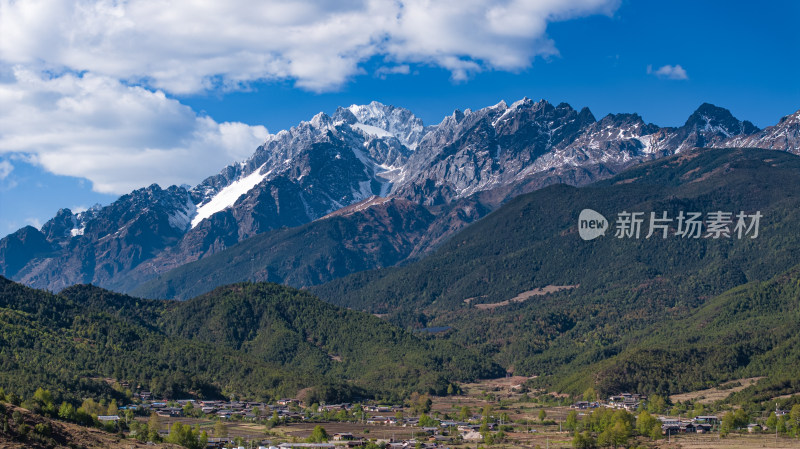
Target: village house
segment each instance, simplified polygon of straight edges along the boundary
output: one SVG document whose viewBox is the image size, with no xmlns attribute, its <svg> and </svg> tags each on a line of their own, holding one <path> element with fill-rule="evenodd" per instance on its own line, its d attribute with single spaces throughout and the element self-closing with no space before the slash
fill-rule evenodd
<svg viewBox="0 0 800 449">
<path fill-rule="evenodd" d="M 116 415 L 105 415 L 101 416 L 98 416 L 97 419 L 101 422 L 116 422 L 120 420 L 120 417 Z"/>
<path fill-rule="evenodd" d="M 644 403 L 646 396 L 637 394 L 627 393 L 623 393 L 616 396 L 611 396 L 608 401 L 608 405 L 611 407 L 631 411 L 638 409 L 639 405 Z"/>
<path fill-rule="evenodd" d="M 684 419 L 665 417 L 658 417 L 662 424 L 662 432 L 665 434 L 669 434 L 673 435 L 679 433 L 707 433 L 712 431 L 719 422 L 718 417 L 710 415 L 706 415 L 702 416 L 699 416 L 692 419 Z"/>
<path fill-rule="evenodd" d="M 600 402 L 578 401 L 570 406 L 570 408 L 578 409 L 583 410 L 585 409 L 596 408 L 600 406 Z"/>
<path fill-rule="evenodd" d="M 367 424 L 385 424 L 386 420 L 386 417 L 382 416 L 375 416 L 368 418 L 366 421 Z"/>
<path fill-rule="evenodd" d="M 156 412 L 157 416 L 162 417 L 182 417 L 184 414 L 182 409 L 178 407 L 165 407 L 163 408 L 159 408 Z"/>
<path fill-rule="evenodd" d="M 288 449 L 335 449 L 335 445 L 331 443 L 291 443 L 287 442 L 285 443 L 281 443 L 277 448 Z"/>
<path fill-rule="evenodd" d="M 333 411 L 348 410 L 352 408 L 352 405 L 348 403 L 344 403 L 340 404 L 322 405 L 319 407 L 323 410 L 328 411 Z"/>
<path fill-rule="evenodd" d="M 720 420 L 719 419 L 716 415 L 699 415 L 701 416 L 696 416 L 694 419 L 695 422 L 700 423 L 715 425 L 719 424 Z"/>
<path fill-rule="evenodd" d="M 356 439 L 354 435 L 352 433 L 348 432 L 342 432 L 338 433 L 333 434 L 333 440 L 336 441 L 347 441 Z"/>
<path fill-rule="evenodd" d="M 463 423 L 450 420 L 442 420 L 444 421 L 440 421 L 440 427 L 445 428 L 453 427 L 457 427 L 460 425 L 465 424 L 467 423 Z"/>
<path fill-rule="evenodd" d="M 442 443 L 446 442 L 450 440 L 450 437 L 442 435 L 436 434 L 435 435 L 431 435 L 428 439 L 429 442 Z"/>
</svg>

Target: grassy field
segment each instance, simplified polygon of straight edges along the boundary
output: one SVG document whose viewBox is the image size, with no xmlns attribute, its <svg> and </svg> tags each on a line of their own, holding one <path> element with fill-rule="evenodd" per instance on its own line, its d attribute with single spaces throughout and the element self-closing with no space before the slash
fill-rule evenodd
<svg viewBox="0 0 800 449">
<path fill-rule="evenodd" d="M 718 387 L 675 395 L 670 397 L 673 403 L 679 401 L 683 402 L 688 400 L 697 401 L 704 404 L 710 404 L 719 400 L 723 400 L 731 394 L 742 390 L 756 383 L 762 377 L 740 379 L 735 381 L 728 382 Z"/>
<path fill-rule="evenodd" d="M 673 445 L 665 444 L 658 447 L 673 447 L 685 449 L 739 449 L 762 448 L 800 448 L 800 440 L 789 438 L 779 438 L 776 440 L 774 435 L 764 434 L 754 435 L 740 434 L 730 435 L 724 438 L 720 438 L 718 434 L 708 434 L 704 435 L 680 435 L 672 439 Z"/>
<path fill-rule="evenodd" d="M 314 422 L 293 423 L 275 427 L 267 431 L 266 425 L 241 421 L 232 420 L 226 422 L 229 437 L 241 437 L 248 439 L 264 438 L 279 441 L 301 441 L 308 437 L 316 425 L 322 425 L 330 435 L 342 432 L 348 432 L 358 437 L 369 439 L 410 439 L 419 428 L 410 427 L 379 425 L 370 425 L 361 423 L 341 422 L 326 422 L 322 423 Z M 209 437 L 214 437 L 214 426 L 217 421 L 201 418 L 175 417 L 177 418 L 160 418 L 161 430 L 167 431 L 175 421 L 197 427 L 208 432 Z M 145 423 L 148 418 L 136 418 Z"/>
</svg>

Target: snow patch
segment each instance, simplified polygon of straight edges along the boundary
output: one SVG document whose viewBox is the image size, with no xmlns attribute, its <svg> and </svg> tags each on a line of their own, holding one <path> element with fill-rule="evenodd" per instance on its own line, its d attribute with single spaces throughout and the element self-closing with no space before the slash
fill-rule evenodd
<svg viewBox="0 0 800 449">
<path fill-rule="evenodd" d="M 365 169 L 370 166 L 375 164 L 373 163 L 375 162 L 370 161 L 364 153 L 364 152 L 357 148 L 353 147 L 352 151 L 358 160 L 364 165 Z"/>
<path fill-rule="evenodd" d="M 506 102 L 504 101 L 506 100 L 501 100 L 501 101 L 494 105 L 495 106 L 490 106 L 489 109 L 497 109 L 504 110 L 508 107 Z"/>
<path fill-rule="evenodd" d="M 194 228 L 203 220 L 218 212 L 223 210 L 233 205 L 240 197 L 248 192 L 266 178 L 273 171 L 271 170 L 265 173 L 260 173 L 264 166 L 262 165 L 260 168 L 249 175 L 232 183 L 221 190 L 209 201 L 201 205 L 197 209 L 197 213 L 191 221 L 191 227 Z"/>
<path fill-rule="evenodd" d="M 190 197 L 187 194 L 187 199 L 183 210 L 179 210 L 169 216 L 168 220 L 171 226 L 182 231 L 186 231 L 192 222 L 192 217 L 196 210 L 196 206 L 191 201 Z"/>
<path fill-rule="evenodd" d="M 357 184 L 359 184 L 359 192 L 356 194 L 354 194 L 354 198 L 357 198 L 357 200 L 361 200 L 369 198 L 373 196 L 371 188 L 371 180 L 361 181 Z"/>
<path fill-rule="evenodd" d="M 367 105 L 357 105 L 353 104 L 348 108 L 361 122 L 365 119 L 375 119 L 385 117 L 385 114 L 381 107 L 382 105 L 379 103 L 374 101 Z"/>
<path fill-rule="evenodd" d="M 191 216 L 183 211 L 178 211 L 168 217 L 169 224 L 174 228 L 181 230 L 186 230 L 188 226 L 191 222 Z"/>
<path fill-rule="evenodd" d="M 503 113 L 497 118 L 492 122 L 492 127 L 496 128 L 499 123 L 503 121 L 512 114 L 516 111 L 517 107 L 511 107 L 513 108 L 509 108 L 505 109 Z"/>
<path fill-rule="evenodd" d="M 384 197 L 388 196 L 390 192 L 393 185 L 391 182 L 381 183 L 381 187 L 379 196 Z"/>
<path fill-rule="evenodd" d="M 641 136 L 636 139 L 643 145 L 641 152 L 647 154 L 654 152 L 653 144 L 654 136 L 652 135 L 648 135 L 644 136 Z"/>
<path fill-rule="evenodd" d="M 356 123 L 350 126 L 356 128 L 360 130 L 366 134 L 374 136 L 381 138 L 390 137 L 395 137 L 391 133 L 381 128 L 375 126 L 369 125 L 362 123 Z"/>
</svg>

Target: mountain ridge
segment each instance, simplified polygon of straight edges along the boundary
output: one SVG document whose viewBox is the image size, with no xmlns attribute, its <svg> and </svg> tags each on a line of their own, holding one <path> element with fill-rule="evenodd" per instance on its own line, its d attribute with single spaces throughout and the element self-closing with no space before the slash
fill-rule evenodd
<svg viewBox="0 0 800 449">
<path fill-rule="evenodd" d="M 322 112 L 296 126 L 271 135 L 245 162 L 232 164 L 192 188 L 151 186 L 121 197 L 111 205 L 75 214 L 63 209 L 40 229 L 13 233 L 0 240 L 0 273 L 31 286 L 58 290 L 74 283 L 87 282 L 126 291 L 176 267 L 211 256 L 251 237 L 279 228 L 300 226 L 375 196 L 403 199 L 436 209 L 456 210 L 455 203 L 484 198 L 479 208 L 483 212 L 466 217 L 468 224 L 512 197 L 555 183 L 582 185 L 610 176 L 636 164 L 678 153 L 697 146 L 760 146 L 800 153 L 799 112 L 764 130 L 737 119 L 725 109 L 704 103 L 678 129 L 646 124 L 637 114 L 610 114 L 597 121 L 587 107 L 577 111 L 565 102 L 557 105 L 525 98 L 508 105 L 504 102 L 477 110 L 456 111 L 436 125 L 426 126 L 407 109 L 377 103 L 338 109 L 330 116 Z M 463 227 L 458 216 L 452 225 L 442 222 L 440 235 L 431 236 L 433 241 L 442 241 L 453 234 L 446 229 Z M 423 244 L 413 255 L 421 255 L 432 246 Z M 141 246 L 131 239 L 146 241 Z"/>
</svg>

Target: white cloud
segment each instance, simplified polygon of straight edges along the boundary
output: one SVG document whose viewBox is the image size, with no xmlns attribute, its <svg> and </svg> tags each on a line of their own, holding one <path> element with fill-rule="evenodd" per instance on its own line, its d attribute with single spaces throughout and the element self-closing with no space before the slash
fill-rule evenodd
<svg viewBox="0 0 800 449">
<path fill-rule="evenodd" d="M 652 65 L 647 65 L 647 73 L 652 74 L 658 77 L 663 79 L 680 80 L 684 80 L 688 79 L 688 75 L 684 68 L 680 65 L 665 65 L 657 69 L 653 69 Z"/>
<path fill-rule="evenodd" d="M 132 0 L 123 2 L 112 0 L 0 0 L 0 59 L 10 64 L 34 64 L 83 71 L 139 83 L 176 94 L 197 92 L 221 85 L 233 87 L 256 80 L 293 79 L 302 87 L 318 91 L 334 89 L 362 70 L 358 64 L 376 55 L 397 64 L 419 63 L 436 65 L 452 71 L 454 79 L 461 79 L 473 72 L 486 69 L 519 70 L 530 65 L 534 57 L 558 54 L 554 44 L 545 34 L 548 23 L 593 14 L 612 14 L 620 0 L 354 0 L 334 2 L 323 0 L 273 0 L 255 3 L 241 0 L 219 2 Z"/>
<path fill-rule="evenodd" d="M 520 70 L 530 66 L 535 58 L 559 54 L 546 32 L 549 23 L 594 14 L 613 14 L 621 0 L 343 0 L 270 0 L 259 2 L 232 0 L 215 2 L 142 0 L 0 0 L 0 136 L 0 152 L 36 163 L 53 173 L 89 179 L 97 192 L 120 193 L 154 182 L 164 185 L 197 182 L 231 162 L 247 158 L 266 135 L 266 129 L 238 123 L 217 123 L 164 94 L 182 95 L 212 90 L 241 89 L 253 81 L 289 80 L 305 90 L 324 91 L 336 89 L 363 70 L 364 61 L 376 58 L 386 64 L 375 75 L 410 74 L 413 63 L 447 68 L 457 82 L 483 70 Z"/>
<path fill-rule="evenodd" d="M 42 225 L 42 223 L 38 218 L 34 218 L 30 217 L 25 219 L 25 224 L 32 226 L 38 229 L 41 229 Z"/>
<path fill-rule="evenodd" d="M 384 66 L 379 68 L 375 71 L 375 75 L 380 78 L 385 79 L 389 75 L 399 74 L 406 75 L 410 73 L 410 66 L 406 64 L 394 66 Z"/>
<path fill-rule="evenodd" d="M 17 180 L 9 177 L 14 168 L 13 164 L 7 160 L 2 160 L 0 163 L 0 193 L 7 192 L 15 188 L 18 184 Z"/>
<path fill-rule="evenodd" d="M 164 185 L 181 183 L 194 184 L 232 162 L 248 157 L 268 134 L 266 128 L 238 123 L 218 123 L 209 117 L 199 116 L 190 108 L 158 91 L 154 92 L 141 87 L 126 85 L 112 78 L 90 74 L 77 75 L 70 73 L 50 76 L 16 66 L 11 72 L 10 80 L 0 81 L 0 101 L 4 106 L 0 111 L 0 153 L 10 153 L 42 166 L 52 173 L 90 179 L 95 191 L 106 193 L 126 193 L 135 188 L 155 182 Z"/>
<path fill-rule="evenodd" d="M 8 177 L 13 170 L 13 166 L 9 161 L 5 160 L 1 161 L 0 162 L 0 181 L 3 180 Z"/>
</svg>

